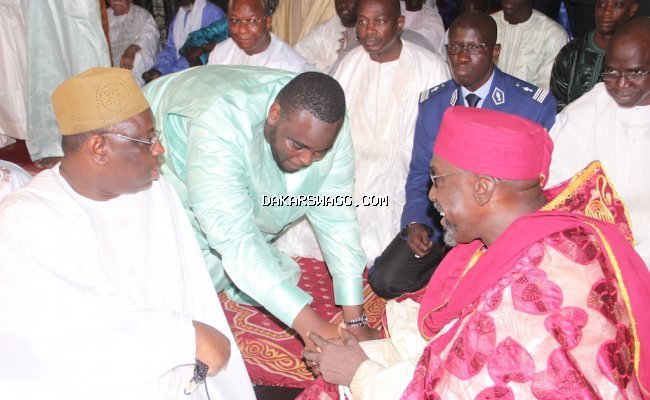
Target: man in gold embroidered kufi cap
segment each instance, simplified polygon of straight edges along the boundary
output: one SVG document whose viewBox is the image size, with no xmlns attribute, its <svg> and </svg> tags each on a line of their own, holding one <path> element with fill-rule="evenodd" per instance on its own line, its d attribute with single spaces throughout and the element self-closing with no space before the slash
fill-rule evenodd
<svg viewBox="0 0 650 400">
<path fill-rule="evenodd" d="M 3 378 L 3 394 L 20 393 L 21 399 L 54 398 L 83 399 L 96 398 L 143 399 L 182 398 L 185 386 L 196 372 L 208 376 L 205 389 L 215 398 L 254 399 L 252 386 L 235 343 L 216 297 L 206 267 L 184 210 L 172 188 L 159 177 L 160 158 L 163 152 L 148 103 L 128 70 L 113 68 L 92 68 L 63 82 L 52 94 L 52 103 L 61 130 L 64 156 L 59 164 L 38 174 L 27 186 L 10 194 L 0 204 L 0 302 L 13 306 L 0 309 L 0 374 Z"/>
<path fill-rule="evenodd" d="M 136 83 L 125 70 L 114 68 L 96 68 L 90 69 L 65 81 L 57 87 L 52 96 L 53 106 L 62 135 L 72 135 L 87 132 L 108 126 L 125 120 L 148 109 L 149 105 Z"/>
</svg>

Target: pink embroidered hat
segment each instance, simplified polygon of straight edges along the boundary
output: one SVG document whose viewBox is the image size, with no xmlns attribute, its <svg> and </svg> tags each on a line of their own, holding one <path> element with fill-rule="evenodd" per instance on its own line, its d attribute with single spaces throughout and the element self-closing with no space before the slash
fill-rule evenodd
<svg viewBox="0 0 650 400">
<path fill-rule="evenodd" d="M 542 187 L 547 183 L 553 143 L 545 128 L 534 122 L 516 115 L 491 110 L 466 107 L 450 107 L 444 113 L 440 129 L 433 148 L 434 155 L 459 168 L 478 174 L 488 175 L 497 178 L 515 180 L 527 180 L 539 178 Z"/>
</svg>

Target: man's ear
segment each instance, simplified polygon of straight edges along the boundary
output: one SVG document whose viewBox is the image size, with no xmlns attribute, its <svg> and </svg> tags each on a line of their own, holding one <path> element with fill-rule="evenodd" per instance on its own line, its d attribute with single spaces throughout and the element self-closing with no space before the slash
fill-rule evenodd
<svg viewBox="0 0 650 400">
<path fill-rule="evenodd" d="M 279 120 L 280 118 L 281 111 L 281 107 L 279 103 L 278 102 L 274 102 L 269 109 L 269 111 L 267 117 L 267 123 L 271 126 L 275 126 Z"/>
<path fill-rule="evenodd" d="M 498 64 L 496 63 L 498 62 L 501 49 L 501 44 L 495 44 L 493 48 L 492 55 L 492 60 L 494 64 Z"/>
<path fill-rule="evenodd" d="M 104 165 L 108 162 L 110 150 L 108 143 L 105 136 L 98 134 L 94 134 L 89 137 L 85 144 L 85 148 L 87 153 L 92 161 L 99 165 Z"/>
<path fill-rule="evenodd" d="M 474 188 L 474 196 L 475 200 L 479 206 L 483 206 L 489 202 L 496 188 L 497 182 L 495 178 L 489 176 L 481 175 L 477 175 L 476 182 Z"/>
<path fill-rule="evenodd" d="M 405 21 L 405 16 L 401 15 L 403 16 L 398 17 L 397 21 L 397 25 L 398 29 L 397 32 L 400 33 L 402 32 L 404 27 Z"/>
<path fill-rule="evenodd" d="M 271 15 L 267 15 L 266 18 L 266 30 L 270 32 L 272 29 L 272 17 Z"/>
</svg>

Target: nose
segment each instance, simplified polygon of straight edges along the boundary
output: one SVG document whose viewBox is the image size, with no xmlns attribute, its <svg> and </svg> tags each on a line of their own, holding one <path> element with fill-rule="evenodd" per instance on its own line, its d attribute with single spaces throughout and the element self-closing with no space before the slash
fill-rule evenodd
<svg viewBox="0 0 650 400">
<path fill-rule="evenodd" d="M 245 33 L 249 31 L 250 29 L 250 27 L 248 21 L 241 21 L 237 28 L 240 33 Z"/>
<path fill-rule="evenodd" d="M 307 167 L 311 165 L 313 161 L 314 155 L 312 151 L 305 149 L 304 149 L 299 153 L 298 158 L 300 161 L 300 163 L 303 167 Z"/>
<path fill-rule="evenodd" d="M 159 141 L 155 143 L 151 150 L 152 154 L 154 157 L 158 157 L 164 154 L 165 152 L 164 148 L 161 143 L 160 141 Z"/>
<path fill-rule="evenodd" d="M 467 62 L 471 61 L 471 58 L 469 53 L 467 49 L 463 47 L 457 57 L 457 59 L 461 62 Z"/>
<path fill-rule="evenodd" d="M 629 83 L 629 82 L 626 76 L 622 74 L 616 79 L 615 83 L 616 87 L 621 87 L 619 88 L 627 87 Z"/>
<path fill-rule="evenodd" d="M 433 184 L 429 192 L 429 199 L 431 202 L 435 202 L 437 199 L 437 190 L 435 186 Z"/>
</svg>

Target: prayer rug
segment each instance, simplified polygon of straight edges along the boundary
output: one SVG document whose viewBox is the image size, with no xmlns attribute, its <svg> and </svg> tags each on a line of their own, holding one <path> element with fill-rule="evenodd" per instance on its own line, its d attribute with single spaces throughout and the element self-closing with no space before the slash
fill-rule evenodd
<svg viewBox="0 0 650 400">
<path fill-rule="evenodd" d="M 240 304 L 232 301 L 222 292 L 219 295 L 224 311 L 242 354 L 252 382 L 259 385 L 304 388 L 314 379 L 304 363 L 301 354 L 304 345 L 293 330 L 287 328 L 263 308 Z M 334 305 L 332 279 L 324 262 L 309 258 L 298 258 L 297 261 L 303 272 L 298 286 L 313 296 L 312 306 L 324 319 L 334 323 L 340 323 L 343 319 L 340 307 Z M 382 325 L 381 319 L 385 308 L 385 300 L 377 296 L 368 285 L 364 277 L 364 309 L 368 317 L 370 326 L 376 328 Z"/>
</svg>

